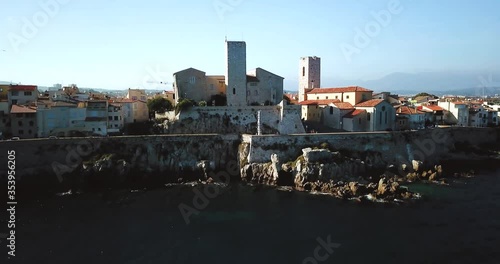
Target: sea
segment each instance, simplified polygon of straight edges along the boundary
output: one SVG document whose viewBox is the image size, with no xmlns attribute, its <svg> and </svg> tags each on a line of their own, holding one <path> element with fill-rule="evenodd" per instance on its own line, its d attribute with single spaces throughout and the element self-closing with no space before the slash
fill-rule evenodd
<svg viewBox="0 0 500 264">
<path fill-rule="evenodd" d="M 283 188 L 266 187 L 238 182 L 225 185 L 205 185 L 187 184 L 171 185 L 150 189 L 103 190 L 83 193 L 64 193 L 48 197 L 19 201 L 16 213 L 16 256 L 8 258 L 5 237 L 0 245 L 8 263 L 288 263 L 500 263 L 500 170 L 480 173 L 474 177 L 451 180 L 449 186 L 421 183 L 407 185 L 412 190 L 422 194 L 422 199 L 403 204 L 395 203 L 370 203 L 342 200 L 326 195 L 305 193 Z M 2 226 L 7 227 L 6 216 L 1 218 Z"/>
</svg>

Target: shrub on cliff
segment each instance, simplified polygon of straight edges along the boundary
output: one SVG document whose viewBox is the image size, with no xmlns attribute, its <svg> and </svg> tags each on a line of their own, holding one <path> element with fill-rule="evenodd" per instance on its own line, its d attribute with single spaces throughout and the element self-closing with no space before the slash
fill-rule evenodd
<svg viewBox="0 0 500 264">
<path fill-rule="evenodd" d="M 175 107 L 175 114 L 178 114 L 180 111 L 189 109 L 190 108 L 195 105 L 196 105 L 196 102 L 194 100 L 190 99 L 180 99 L 180 100 Z"/>
</svg>

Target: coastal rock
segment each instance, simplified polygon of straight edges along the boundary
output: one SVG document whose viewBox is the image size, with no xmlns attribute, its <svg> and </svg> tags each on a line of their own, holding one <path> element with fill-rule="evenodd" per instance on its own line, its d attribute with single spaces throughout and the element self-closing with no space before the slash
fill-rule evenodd
<svg viewBox="0 0 500 264">
<path fill-rule="evenodd" d="M 318 149 L 304 148 L 306 149 L 302 149 L 303 155 L 304 160 L 308 163 L 323 162 L 333 161 L 334 153 L 327 149 Z"/>
<path fill-rule="evenodd" d="M 389 189 L 385 178 L 381 178 L 378 183 L 377 192 L 377 196 L 382 196 L 386 194 L 386 193 Z"/>
<path fill-rule="evenodd" d="M 414 160 L 412 160 L 412 167 L 415 172 L 419 172 L 422 169 L 423 163 L 422 161 Z"/>
</svg>

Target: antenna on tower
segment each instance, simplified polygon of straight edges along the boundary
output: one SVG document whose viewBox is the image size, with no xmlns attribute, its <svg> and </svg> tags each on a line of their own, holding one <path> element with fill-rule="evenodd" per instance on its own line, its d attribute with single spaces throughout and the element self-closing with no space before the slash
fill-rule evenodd
<svg viewBox="0 0 500 264">
<path fill-rule="evenodd" d="M 227 34 L 225 37 L 225 42 L 227 42 Z"/>
</svg>

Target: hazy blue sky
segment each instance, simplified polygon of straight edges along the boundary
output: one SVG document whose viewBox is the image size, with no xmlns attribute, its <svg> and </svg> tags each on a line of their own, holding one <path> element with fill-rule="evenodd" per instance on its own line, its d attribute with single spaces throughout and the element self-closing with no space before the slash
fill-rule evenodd
<svg viewBox="0 0 500 264">
<path fill-rule="evenodd" d="M 0 68 L 0 80 L 42 85 L 77 83 L 81 87 L 95 87 L 125 89 L 131 87 L 155 88 L 146 80 L 172 81 L 172 73 L 192 66 L 211 74 L 224 74 L 225 58 L 224 38 L 231 40 L 243 40 L 247 42 L 247 69 L 261 67 L 285 78 L 285 89 L 297 89 L 298 61 L 301 56 L 318 56 L 322 58 L 323 86 L 334 86 L 337 79 L 374 79 L 395 72 L 458 70 L 462 71 L 479 70 L 491 71 L 500 68 L 500 55 L 498 51 L 500 36 L 500 0 L 466 0 L 336 0 L 310 1 L 218 0 L 201 1 L 60 0 L 61 4 L 53 0 L 0 0 L 0 51 Z M 391 14 L 390 20 L 382 26 L 372 14 L 382 11 Z M 357 43 L 357 29 L 368 34 L 369 43 Z M 44 11 L 42 3 L 58 3 L 54 12 Z M 345 46 L 356 52 L 346 57 Z M 29 29 L 30 22 L 34 24 L 35 32 Z"/>
</svg>

